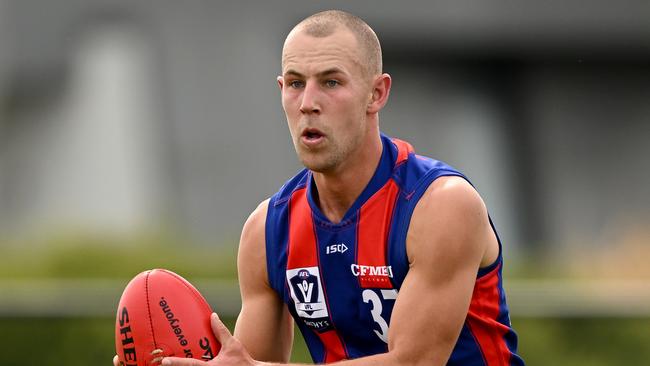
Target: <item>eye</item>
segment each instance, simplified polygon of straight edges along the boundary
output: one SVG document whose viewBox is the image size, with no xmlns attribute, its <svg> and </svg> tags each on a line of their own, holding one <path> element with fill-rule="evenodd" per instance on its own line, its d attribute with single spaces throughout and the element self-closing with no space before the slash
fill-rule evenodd
<svg viewBox="0 0 650 366">
<path fill-rule="evenodd" d="M 300 88 L 304 86 L 304 82 L 300 80 L 291 80 L 288 85 L 292 88 L 296 89 Z"/>
<path fill-rule="evenodd" d="M 325 85 L 329 88 L 333 88 L 339 85 L 340 83 L 336 80 L 330 79 L 325 82 Z"/>
</svg>

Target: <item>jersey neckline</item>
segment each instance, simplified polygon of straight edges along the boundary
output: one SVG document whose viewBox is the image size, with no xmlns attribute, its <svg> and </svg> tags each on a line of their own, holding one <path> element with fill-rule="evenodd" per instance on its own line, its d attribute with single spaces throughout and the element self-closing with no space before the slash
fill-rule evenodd
<svg viewBox="0 0 650 366">
<path fill-rule="evenodd" d="M 306 195 L 314 217 L 317 223 L 325 228 L 336 229 L 340 229 L 356 222 L 356 217 L 361 206 L 380 189 L 384 186 L 387 181 L 392 177 L 394 168 L 398 153 L 397 148 L 393 143 L 390 138 L 382 133 L 379 134 L 382 142 L 382 153 L 377 167 L 372 177 L 364 189 L 344 215 L 340 222 L 336 223 L 331 222 L 322 212 L 314 199 L 314 195 L 316 187 L 311 170 L 308 171 L 307 182 L 306 186 L 307 190 Z"/>
</svg>

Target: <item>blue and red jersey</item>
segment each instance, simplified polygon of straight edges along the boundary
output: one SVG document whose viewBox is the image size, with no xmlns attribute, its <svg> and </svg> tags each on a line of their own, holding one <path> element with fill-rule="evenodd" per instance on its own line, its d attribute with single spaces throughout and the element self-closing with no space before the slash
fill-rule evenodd
<svg viewBox="0 0 650 366">
<path fill-rule="evenodd" d="M 417 202 L 434 180 L 443 176 L 457 176 L 468 179 L 445 163 L 415 154 L 408 143 L 382 135 L 383 151 L 378 167 L 367 186 L 339 223 L 332 223 L 320 211 L 314 200 L 314 185 L 311 172 L 305 169 L 288 181 L 269 201 L 266 223 L 266 252 L 269 283 L 286 303 L 304 338 L 315 363 L 326 363 L 387 352 L 387 333 L 395 300 L 409 268 L 406 250 L 406 236 L 412 214 Z M 502 284 L 502 256 L 500 251 L 498 259 L 491 265 L 478 271 L 470 306 L 458 340 L 447 365 L 524 365 L 522 359 L 516 354 L 517 337 L 510 325 L 509 313 Z"/>
</svg>

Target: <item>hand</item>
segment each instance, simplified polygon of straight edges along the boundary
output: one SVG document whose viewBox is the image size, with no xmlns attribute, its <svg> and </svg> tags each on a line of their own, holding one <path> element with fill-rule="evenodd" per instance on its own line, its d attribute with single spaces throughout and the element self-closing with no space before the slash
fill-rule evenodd
<svg viewBox="0 0 650 366">
<path fill-rule="evenodd" d="M 121 363 L 120 363 L 118 355 L 115 355 L 113 359 L 113 366 L 122 366 L 125 364 Z M 158 349 L 156 350 L 155 350 L 151 353 L 152 355 L 153 356 L 157 354 L 162 352 L 162 350 Z M 163 357 L 159 358 L 162 359 L 162 358 Z"/>
<path fill-rule="evenodd" d="M 239 340 L 233 337 L 228 329 L 220 320 L 216 313 L 211 314 L 211 326 L 216 338 L 221 344 L 221 348 L 217 356 L 212 360 L 207 363 L 196 359 L 172 357 L 165 357 L 162 361 L 162 366 L 210 366 L 227 365 L 232 366 L 249 365 L 249 366 L 258 364 L 249 354 Z"/>
</svg>

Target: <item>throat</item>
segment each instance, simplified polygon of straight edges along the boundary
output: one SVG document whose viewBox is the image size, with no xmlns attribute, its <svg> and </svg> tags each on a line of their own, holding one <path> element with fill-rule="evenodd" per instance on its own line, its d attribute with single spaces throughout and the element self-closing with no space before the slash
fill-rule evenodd
<svg viewBox="0 0 650 366">
<path fill-rule="evenodd" d="M 346 214 L 353 206 L 371 180 L 379 165 L 383 149 L 382 142 L 378 134 L 366 144 L 364 148 L 355 151 L 353 155 L 344 161 L 335 171 L 327 172 L 320 172 L 312 171 L 312 197 L 322 213 L 331 223 L 338 224 L 343 220 Z"/>
<path fill-rule="evenodd" d="M 342 205 L 344 204 L 339 205 L 335 204 L 331 205 L 325 204 L 325 205 L 320 201 L 319 204 L 321 211 L 330 222 L 337 224 L 341 222 L 352 205 L 352 202 L 348 205 Z"/>
<path fill-rule="evenodd" d="M 312 198 L 319 208 L 321 212 L 331 223 L 336 224 L 340 223 L 349 209 L 353 204 L 356 197 L 345 199 L 343 194 L 329 194 L 325 193 L 326 198 L 324 199 L 322 193 L 321 195 L 316 183 L 312 188 Z"/>
</svg>

